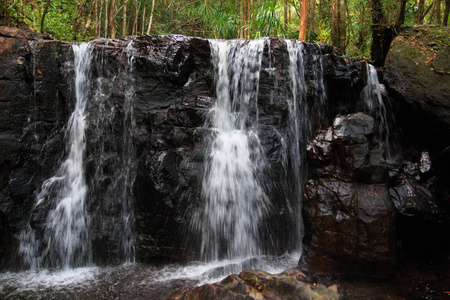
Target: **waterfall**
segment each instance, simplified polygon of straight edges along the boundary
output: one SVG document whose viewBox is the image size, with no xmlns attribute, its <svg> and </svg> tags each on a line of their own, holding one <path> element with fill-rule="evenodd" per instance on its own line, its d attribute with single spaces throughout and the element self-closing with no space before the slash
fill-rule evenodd
<svg viewBox="0 0 450 300">
<path fill-rule="evenodd" d="M 364 106 L 364 112 L 374 117 L 376 126 L 376 130 L 378 133 L 380 141 L 385 149 L 386 151 L 386 157 L 388 160 L 392 159 L 393 154 L 391 149 L 390 140 L 390 132 L 388 120 L 386 107 L 383 100 L 382 94 L 384 87 L 383 85 L 379 83 L 377 71 L 373 65 L 367 63 L 367 83 L 362 92 L 362 98 Z"/>
<path fill-rule="evenodd" d="M 212 57 L 214 69 L 216 92 L 216 101 L 207 124 L 211 130 L 205 161 L 205 168 L 202 186 L 203 205 L 198 215 L 193 216 L 192 227 L 201 234 L 201 258 L 205 261 L 213 261 L 223 259 L 249 258 L 261 255 L 261 244 L 259 240 L 259 232 L 264 216 L 268 213 L 269 205 L 261 180 L 264 158 L 258 134 L 258 115 L 257 100 L 262 56 L 265 40 L 246 41 L 211 41 Z"/>
<path fill-rule="evenodd" d="M 302 147 L 305 143 L 306 135 L 309 129 L 309 124 L 308 107 L 305 100 L 306 89 L 305 78 L 303 63 L 303 44 L 296 41 L 286 40 L 286 43 L 289 55 L 289 71 L 291 95 L 287 99 L 289 114 L 289 124 L 288 139 L 290 147 L 287 157 L 290 162 L 285 167 L 292 176 L 288 188 L 290 196 L 290 200 L 287 204 L 290 210 L 291 217 L 294 219 L 295 229 L 292 235 L 294 248 L 301 250 L 301 243 L 304 233 L 301 209 L 301 199 L 303 192 L 303 177 L 306 171 L 305 158 L 305 152 Z"/>
<path fill-rule="evenodd" d="M 133 143 L 133 137 L 132 130 L 136 125 L 134 114 L 134 88 L 133 71 L 135 58 L 134 55 L 135 49 L 133 46 L 133 42 L 131 40 L 126 48 L 127 66 L 127 87 L 125 93 L 124 112 L 125 110 L 124 123 L 124 142 L 123 140 L 124 148 L 122 158 L 122 169 L 121 175 L 124 179 L 124 187 L 122 191 L 122 196 L 121 200 L 122 208 L 122 223 L 123 228 L 120 236 L 121 240 L 120 242 L 125 260 L 127 262 L 135 262 L 134 239 L 134 235 L 132 231 L 134 216 L 131 203 L 133 196 L 133 188 L 135 177 L 136 166 L 135 151 Z"/>
<path fill-rule="evenodd" d="M 21 234 L 20 252 L 26 263 L 33 268 L 52 267 L 59 267 L 66 268 L 88 264 L 91 259 L 91 252 L 88 234 L 89 220 L 86 209 L 86 198 L 87 188 L 85 180 L 83 161 L 86 147 L 85 137 L 86 123 L 86 105 L 89 97 L 90 85 L 89 73 L 91 64 L 92 49 L 88 44 L 73 45 L 75 77 L 75 85 L 76 105 L 68 121 L 65 135 L 68 143 L 68 155 L 54 176 L 44 182 L 36 198 L 35 210 L 42 206 L 51 206 L 45 220 L 43 236 L 39 239 L 35 230 L 30 227 Z"/>
</svg>

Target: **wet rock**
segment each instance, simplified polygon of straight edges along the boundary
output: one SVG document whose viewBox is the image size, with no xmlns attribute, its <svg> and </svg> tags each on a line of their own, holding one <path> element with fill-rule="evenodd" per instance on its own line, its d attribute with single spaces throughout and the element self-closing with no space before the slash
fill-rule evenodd
<svg viewBox="0 0 450 300">
<path fill-rule="evenodd" d="M 320 132 L 308 146 L 308 154 L 312 167 L 312 178 L 307 182 L 303 207 L 306 235 L 304 240 L 305 252 L 300 261 L 300 266 L 312 274 L 320 275 L 335 274 L 383 277 L 392 274 L 395 264 L 395 230 L 396 210 L 390 199 L 387 181 L 388 177 L 388 166 L 383 157 L 383 152 L 379 143 L 374 136 L 374 122 L 372 117 L 359 113 L 343 116 L 337 116 L 332 126 L 326 131 Z"/>
<path fill-rule="evenodd" d="M 134 249 L 137 261 L 186 260 L 198 257 L 198 240 L 189 230 L 193 210 L 202 205 L 201 192 L 201 178 L 203 173 L 207 138 L 211 133 L 205 125 L 210 108 L 214 106 L 215 92 L 210 46 L 208 40 L 172 35 L 168 36 L 149 36 L 115 39 L 98 39 L 92 42 L 91 98 L 87 105 L 87 115 L 85 172 L 88 189 L 88 206 L 94 262 L 100 264 L 119 263 L 123 257 L 123 212 L 128 209 L 134 212 L 132 229 L 136 243 Z M 4 212 L 12 236 L 18 236 L 29 224 L 40 233 L 52 201 L 33 209 L 35 198 L 43 182 L 54 174 L 67 153 L 64 129 L 75 103 L 73 54 L 71 44 L 58 41 L 50 41 L 35 33 L 0 28 L 0 153 L 0 210 Z M 296 221 L 286 217 L 297 197 L 288 191 L 295 183 L 286 170 L 287 136 L 290 129 L 287 100 L 290 96 L 289 55 L 283 39 L 269 39 L 263 51 L 258 100 L 258 110 L 250 113 L 259 116 L 258 131 L 267 161 L 263 173 L 267 195 L 273 204 L 261 239 L 275 255 L 292 249 L 298 242 L 289 230 Z M 324 113 L 313 111 L 311 131 L 332 117 L 355 107 L 364 84 L 365 63 L 340 57 L 333 47 L 325 45 L 304 44 L 305 80 L 308 92 L 305 100 L 312 108 L 319 94 L 327 96 L 331 103 Z M 365 177 L 375 164 L 369 161 L 375 156 L 373 147 L 359 149 L 355 144 L 353 148 L 346 145 L 341 150 L 345 152 L 369 152 L 369 160 L 362 157 L 356 162 L 344 162 L 351 165 L 358 164 Z M 341 167 L 343 176 L 358 176 Z M 318 84 L 318 76 L 323 78 L 324 86 Z M 186 234 L 193 235 L 186 243 Z M 279 236 L 275 243 L 272 236 Z M 320 76 L 314 70 L 320 70 Z"/>
<path fill-rule="evenodd" d="M 372 117 L 359 113 L 343 116 L 337 116 L 332 126 L 326 131 L 321 131 L 312 142 L 307 144 L 307 151 L 310 162 L 313 167 L 312 173 L 318 177 L 327 177 L 334 178 L 345 181 L 352 181 L 370 183 L 381 183 L 386 182 L 388 174 L 388 165 L 384 158 L 384 152 L 379 143 L 374 139 L 374 121 Z"/>
<path fill-rule="evenodd" d="M 266 272 L 256 270 L 254 271 L 246 271 L 242 272 L 238 275 L 230 275 L 218 283 L 204 285 L 193 289 L 183 289 L 165 299 L 180 299 L 249 299 L 324 299 L 339 299 L 339 294 L 336 286 L 327 287 L 317 284 L 310 284 L 302 274 L 298 272 L 287 272 L 276 275 L 272 275 Z"/>
<path fill-rule="evenodd" d="M 430 158 L 427 151 L 423 151 L 420 156 L 420 160 L 416 162 L 404 161 L 400 167 L 391 171 L 391 184 L 392 186 L 389 191 L 393 202 L 398 211 L 402 214 L 408 216 L 413 216 L 428 215 L 429 217 L 433 216 L 438 216 L 440 212 L 437 202 L 433 193 L 429 190 L 430 184 L 426 188 L 426 179 L 430 176 L 426 176 L 431 170 L 432 167 Z"/>
</svg>

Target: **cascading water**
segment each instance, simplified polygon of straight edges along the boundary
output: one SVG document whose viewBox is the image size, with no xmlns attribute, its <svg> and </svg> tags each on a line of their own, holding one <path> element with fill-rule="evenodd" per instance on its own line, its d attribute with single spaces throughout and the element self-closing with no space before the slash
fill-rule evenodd
<svg viewBox="0 0 450 300">
<path fill-rule="evenodd" d="M 131 40 L 118 57 L 123 63 L 119 69 L 113 72 L 103 59 L 104 55 L 101 51 L 96 52 L 96 64 L 92 67 L 99 75 L 94 84 L 93 100 L 89 108 L 90 116 L 88 160 L 88 164 L 94 166 L 93 176 L 89 178 L 89 196 L 93 199 L 92 232 L 93 247 L 106 254 L 105 262 L 134 262 L 134 244 L 133 225 L 134 219 L 132 207 L 133 187 L 136 170 L 136 162 L 133 130 L 135 126 L 134 107 L 134 85 L 133 72 L 135 57 L 135 49 Z M 119 105 L 118 99 L 114 97 L 114 90 L 117 83 L 123 82 L 123 88 L 118 92 L 123 98 L 123 106 Z M 119 138 L 115 138 L 120 132 Z"/>
<path fill-rule="evenodd" d="M 38 195 L 35 208 L 51 205 L 45 221 L 43 235 L 39 238 L 36 233 L 31 227 L 22 233 L 21 237 L 20 252 L 24 259 L 32 268 L 51 267 L 58 267 L 67 268 L 89 264 L 91 257 L 90 241 L 88 236 L 89 218 L 86 211 L 86 199 L 87 187 L 85 181 L 83 161 L 86 147 L 85 139 L 86 115 L 85 109 L 89 96 L 90 87 L 89 74 L 91 62 L 91 48 L 88 43 L 79 45 L 73 45 L 75 72 L 75 85 L 76 103 L 75 108 L 67 123 L 66 136 L 69 147 L 67 157 L 54 176 L 44 182 Z"/>
<path fill-rule="evenodd" d="M 391 160 L 393 155 L 390 143 L 390 133 L 386 107 L 383 100 L 382 93 L 384 86 L 379 83 L 377 71 L 373 65 L 367 63 L 367 83 L 363 90 L 362 94 L 362 98 L 364 105 L 364 111 L 365 113 L 373 116 L 376 121 L 376 128 L 378 132 L 379 138 L 383 145 L 386 150 L 386 159 Z"/>
<path fill-rule="evenodd" d="M 209 141 L 202 187 L 202 195 L 205 202 L 198 215 L 193 218 L 192 227 L 201 233 L 201 256 L 204 261 L 215 261 L 223 259 L 238 259 L 254 257 L 261 255 L 261 244 L 259 240 L 259 233 L 264 216 L 268 213 L 269 205 L 261 181 L 264 159 L 258 134 L 258 120 L 257 99 L 262 56 L 265 40 L 256 40 L 251 42 L 237 41 L 211 41 L 212 57 L 215 69 L 216 93 L 217 98 L 209 120 L 212 133 Z M 236 272 L 242 267 L 237 266 Z"/>
<path fill-rule="evenodd" d="M 306 170 L 304 151 L 300 150 L 305 141 L 306 135 L 309 129 L 308 116 L 308 107 L 305 102 L 305 96 L 306 88 L 303 64 L 303 44 L 295 41 L 286 40 L 290 63 L 289 66 L 290 85 L 291 91 L 291 97 L 287 97 L 289 113 L 289 129 L 288 138 L 290 147 L 288 156 L 289 164 L 284 167 L 290 171 L 288 173 L 292 175 L 289 188 L 291 196 L 288 205 L 291 211 L 291 215 L 294 219 L 293 221 L 296 225 L 295 232 L 292 234 L 294 246 L 297 250 L 301 250 L 301 243 L 304 233 L 301 209 L 301 204 L 303 176 Z"/>
<path fill-rule="evenodd" d="M 133 137 L 132 130 L 136 125 L 134 114 L 134 88 L 133 71 L 135 58 L 134 53 L 135 50 L 131 41 L 126 48 L 127 64 L 127 88 L 125 92 L 125 96 L 124 109 L 125 113 L 124 120 L 124 134 L 122 162 L 122 174 L 124 185 L 121 202 L 122 206 L 122 222 L 123 229 L 121 235 L 121 239 L 120 243 L 123 252 L 123 256 L 127 262 L 135 262 L 134 237 L 132 230 L 134 218 L 131 202 L 133 198 L 133 186 L 135 178 L 136 163 L 135 162 L 135 151 L 133 143 Z"/>
</svg>

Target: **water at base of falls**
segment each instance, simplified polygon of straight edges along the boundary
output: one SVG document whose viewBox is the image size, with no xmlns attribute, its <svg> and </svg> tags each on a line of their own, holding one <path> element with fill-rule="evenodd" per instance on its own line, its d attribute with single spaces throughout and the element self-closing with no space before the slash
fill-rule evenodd
<svg viewBox="0 0 450 300">
<path fill-rule="evenodd" d="M 66 135 L 69 147 L 68 156 L 58 170 L 57 174 L 44 182 L 38 195 L 34 210 L 39 210 L 40 206 L 46 206 L 50 205 L 50 209 L 45 220 L 43 237 L 38 238 L 35 230 L 30 227 L 21 234 L 20 241 L 20 253 L 25 261 L 31 268 L 56 267 L 69 268 L 89 264 L 91 257 L 90 244 L 88 234 L 89 218 L 87 214 L 85 204 L 87 189 L 85 181 L 83 162 L 86 146 L 85 142 L 86 116 L 85 112 L 89 91 L 89 73 L 91 61 L 91 47 L 87 44 L 73 45 L 74 58 L 76 103 L 75 108 L 67 123 Z"/>
<path fill-rule="evenodd" d="M 245 261 L 237 260 L 225 260 L 218 262 L 213 262 L 206 264 L 202 262 L 195 262 L 185 266 L 177 265 L 168 265 L 164 267 L 158 267 L 141 264 L 127 264 L 111 267 L 86 267 L 54 271 L 44 270 L 37 271 L 33 270 L 15 273 L 11 272 L 0 273 L 0 299 L 151 299 L 155 300 L 162 299 L 172 294 L 180 288 L 197 286 L 222 280 L 229 272 L 224 275 L 224 270 L 229 271 L 230 266 L 235 264 L 246 265 Z M 297 253 L 292 255 L 286 255 L 279 257 L 272 257 L 268 256 L 260 257 L 257 263 L 253 262 L 252 267 L 261 268 L 273 274 L 281 272 L 297 264 L 299 257 Z"/>
<path fill-rule="evenodd" d="M 261 181 L 264 159 L 258 134 L 258 116 L 257 99 L 262 55 L 265 39 L 252 41 L 211 41 L 212 57 L 215 69 L 216 101 L 208 119 L 211 135 L 208 140 L 202 189 L 203 204 L 192 220 L 192 228 L 201 234 L 201 259 L 206 262 L 252 258 L 262 254 L 259 231 L 269 206 Z M 243 269 L 241 263 L 232 264 L 234 273 Z"/>
</svg>

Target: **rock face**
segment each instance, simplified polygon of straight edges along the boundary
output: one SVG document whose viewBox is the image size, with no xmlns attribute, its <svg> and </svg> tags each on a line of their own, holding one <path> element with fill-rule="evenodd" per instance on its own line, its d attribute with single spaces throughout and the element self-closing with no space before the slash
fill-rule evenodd
<svg viewBox="0 0 450 300">
<path fill-rule="evenodd" d="M 90 218 L 90 238 L 92 242 L 93 262 L 98 264 L 120 262 L 124 256 L 123 244 L 131 241 L 137 261 L 168 260 L 188 260 L 199 256 L 195 236 L 187 231 L 193 209 L 201 204 L 201 180 L 204 168 L 206 129 L 204 125 L 206 117 L 214 102 L 215 92 L 210 44 L 207 40 L 177 36 L 145 37 L 112 40 L 100 39 L 91 43 L 93 58 L 87 119 L 85 171 L 88 188 L 88 211 Z M 67 153 L 64 134 L 65 126 L 75 104 L 73 53 L 69 43 L 41 39 L 39 35 L 24 32 L 16 33 L 7 28 L 0 28 L 0 102 L 1 108 L 0 129 L 1 173 L 0 182 L 1 250 L 2 267 L 21 266 L 17 253 L 19 236 L 29 225 L 40 235 L 51 203 L 34 208 L 35 199 L 43 182 L 54 175 Z M 265 45 L 259 82 L 258 106 L 260 138 L 267 159 L 268 171 L 264 185 L 272 206 L 271 213 L 265 223 L 264 238 L 269 246 L 266 253 L 284 253 L 300 237 L 293 237 L 288 233 L 294 222 L 289 216 L 289 177 L 285 171 L 285 137 L 289 129 L 288 106 L 287 100 L 290 96 L 289 57 L 285 40 L 269 39 Z M 337 114 L 352 110 L 359 105 L 360 95 L 365 83 L 365 64 L 338 56 L 331 46 L 305 44 L 303 55 L 306 87 L 305 104 L 314 107 L 316 96 L 319 92 L 317 80 L 322 80 L 329 106 L 323 114 L 312 113 L 311 126 L 313 130 Z M 124 228 L 123 213 L 128 209 L 131 213 L 133 240 L 129 241 L 122 239 Z M 121 198 L 131 200 L 122 205 Z"/>
<path fill-rule="evenodd" d="M 339 116 L 335 119 L 332 127 L 325 131 L 321 131 L 312 142 L 308 144 L 308 154 L 312 167 L 312 178 L 307 182 L 303 210 L 307 231 L 304 254 L 300 265 L 312 274 L 338 274 L 376 276 L 387 276 L 393 272 L 395 265 L 395 222 L 396 210 L 390 199 L 388 183 L 388 166 L 383 157 L 383 151 L 374 135 L 374 121 L 372 117 L 359 113 L 343 116 Z"/>
<path fill-rule="evenodd" d="M 181 290 L 170 297 L 166 298 L 167 300 L 208 299 L 300 299 L 339 299 L 339 295 L 336 286 L 326 287 L 322 285 L 310 284 L 306 282 L 306 278 L 299 272 L 287 272 L 276 275 L 272 275 L 263 271 L 245 271 L 237 275 L 230 275 L 218 283 L 205 285 L 189 290 Z"/>
</svg>

